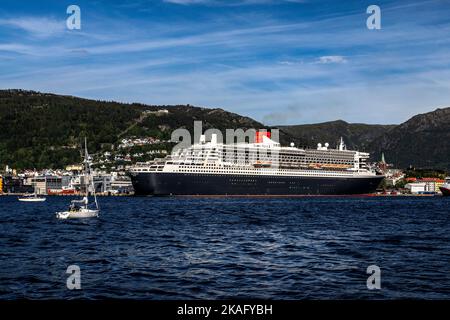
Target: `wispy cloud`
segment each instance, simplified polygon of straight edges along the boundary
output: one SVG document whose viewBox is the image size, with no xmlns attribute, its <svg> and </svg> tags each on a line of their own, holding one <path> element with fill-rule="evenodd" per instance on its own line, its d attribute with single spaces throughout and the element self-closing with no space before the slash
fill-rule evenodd
<svg viewBox="0 0 450 320">
<path fill-rule="evenodd" d="M 164 0 L 164 2 L 178 4 L 184 5 L 197 4 L 206 4 L 211 3 L 216 1 L 206 0 Z"/>
<path fill-rule="evenodd" d="M 415 2 L 413 6 L 393 6 L 391 0 L 383 5 L 383 30 L 371 31 L 365 27 L 366 12 L 358 5 L 322 0 L 323 5 L 287 6 L 265 6 L 261 4 L 288 3 L 281 0 L 214 1 L 198 0 L 171 0 L 171 5 L 161 1 L 135 0 L 147 11 L 139 11 L 136 6 L 108 11 L 109 3 L 98 0 L 101 10 L 81 5 L 92 9 L 83 11 L 83 29 L 79 32 L 64 32 L 65 22 L 53 19 L 50 11 L 47 17 L 31 16 L 0 19 L 0 52 L 5 58 L 0 59 L 0 88 L 14 87 L 76 95 L 92 98 L 158 104 L 189 104 L 224 108 L 270 124 L 303 123 L 342 119 L 355 122 L 388 123 L 403 121 L 412 114 L 429 110 L 436 106 L 450 104 L 450 66 L 448 59 L 450 52 L 450 19 L 443 14 L 445 7 L 439 2 Z M 252 3 L 261 6 L 243 6 Z"/>
<path fill-rule="evenodd" d="M 17 18 L 4 19 L 0 19 L 0 26 L 4 26 L 17 29 L 20 29 L 32 35 L 37 37 L 44 38 L 52 36 L 62 34 L 65 30 L 65 20 L 58 20 L 46 17 L 15 17 Z"/>
<path fill-rule="evenodd" d="M 272 4 L 287 3 L 302 3 L 307 0 L 163 0 L 163 2 L 176 4 L 183 5 L 214 5 L 229 6 L 252 5 Z"/>
<path fill-rule="evenodd" d="M 318 63 L 322 64 L 345 63 L 348 61 L 342 56 L 322 56 L 317 59 L 317 60 Z"/>
</svg>

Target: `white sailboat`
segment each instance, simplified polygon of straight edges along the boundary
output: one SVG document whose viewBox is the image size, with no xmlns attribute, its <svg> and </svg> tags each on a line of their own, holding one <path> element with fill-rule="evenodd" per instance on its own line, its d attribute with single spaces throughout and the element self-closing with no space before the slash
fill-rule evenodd
<svg viewBox="0 0 450 320">
<path fill-rule="evenodd" d="M 19 201 L 24 202 L 42 202 L 46 201 L 46 199 L 45 197 L 41 197 L 36 194 L 38 193 L 34 193 L 30 195 L 25 195 L 23 196 L 18 198 Z"/>
<path fill-rule="evenodd" d="M 98 217 L 99 212 L 99 208 L 95 192 L 95 187 L 93 181 L 91 178 L 91 159 L 88 153 L 87 148 L 87 143 L 85 137 L 85 144 L 84 167 L 85 171 L 84 175 L 84 179 L 85 195 L 81 200 L 72 200 L 68 210 L 56 213 L 56 217 L 59 219 L 70 219 L 83 218 Z M 94 203 L 89 203 L 88 195 L 89 193 L 89 185 L 91 185 L 94 199 Z"/>
<path fill-rule="evenodd" d="M 36 189 L 36 185 L 34 183 L 34 192 L 31 194 L 24 195 L 18 198 L 18 201 L 25 202 L 42 202 L 46 201 L 46 198 L 41 196 L 38 196 Z"/>
</svg>

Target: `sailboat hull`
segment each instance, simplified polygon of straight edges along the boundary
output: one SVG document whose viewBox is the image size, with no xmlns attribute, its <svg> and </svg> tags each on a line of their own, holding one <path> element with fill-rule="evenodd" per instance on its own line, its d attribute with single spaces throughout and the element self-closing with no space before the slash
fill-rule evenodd
<svg viewBox="0 0 450 320">
<path fill-rule="evenodd" d="M 99 210 L 89 209 L 80 209 L 82 210 L 73 211 L 69 211 L 57 212 L 55 216 L 59 219 L 72 219 L 85 218 L 98 217 Z"/>
<path fill-rule="evenodd" d="M 24 202 L 42 202 L 46 201 L 46 198 L 18 198 L 19 201 Z"/>
</svg>

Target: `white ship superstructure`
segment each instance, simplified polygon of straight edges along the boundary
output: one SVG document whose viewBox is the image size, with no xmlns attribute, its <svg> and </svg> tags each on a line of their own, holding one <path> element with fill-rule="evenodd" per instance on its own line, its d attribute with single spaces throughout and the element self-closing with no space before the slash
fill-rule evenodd
<svg viewBox="0 0 450 320">
<path fill-rule="evenodd" d="M 217 143 L 215 134 L 210 141 L 206 143 L 202 135 L 201 142 L 185 149 L 180 149 L 164 159 L 157 159 L 151 163 L 139 164 L 133 168 L 131 172 L 160 172 L 183 173 L 232 174 L 252 175 L 319 176 L 339 177 L 366 176 L 373 176 L 377 174 L 369 168 L 366 161 L 369 157 L 369 153 L 347 150 L 342 139 L 336 149 L 331 149 L 327 143 L 323 147 L 320 143 L 316 149 L 305 149 L 293 147 L 284 147 L 264 135 L 261 143 L 247 143 L 229 144 Z"/>
</svg>

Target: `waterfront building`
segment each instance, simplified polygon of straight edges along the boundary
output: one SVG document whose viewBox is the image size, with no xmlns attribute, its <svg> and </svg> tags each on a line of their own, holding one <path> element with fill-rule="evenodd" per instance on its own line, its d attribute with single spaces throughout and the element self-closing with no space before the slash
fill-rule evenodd
<svg viewBox="0 0 450 320">
<path fill-rule="evenodd" d="M 410 193 L 414 194 L 418 194 L 423 193 L 427 191 L 427 184 L 423 182 L 414 182 L 410 183 L 405 184 L 405 188 L 409 190 Z"/>
<path fill-rule="evenodd" d="M 423 178 L 419 179 L 415 178 L 406 178 L 405 180 L 410 183 L 405 184 L 405 188 L 409 189 L 411 193 L 415 194 L 422 193 L 441 193 L 440 188 L 445 182 L 446 181 L 438 178 Z"/>
<path fill-rule="evenodd" d="M 6 175 L 2 176 L 2 192 L 5 193 L 31 193 L 34 191 L 32 185 L 28 185 L 24 183 L 24 179 L 20 177 L 7 174 L 9 175 Z"/>
<path fill-rule="evenodd" d="M 110 191 L 111 189 L 111 175 L 102 174 L 98 174 L 93 176 L 93 183 L 95 187 L 95 192 L 98 193 L 106 193 Z"/>
<path fill-rule="evenodd" d="M 45 175 L 46 176 L 38 176 L 31 179 L 32 184 L 37 194 L 46 195 L 49 190 L 61 190 L 65 187 L 69 187 L 70 183 L 70 176 L 65 175 L 61 176 L 52 176 L 54 175 L 49 176 Z"/>
</svg>

